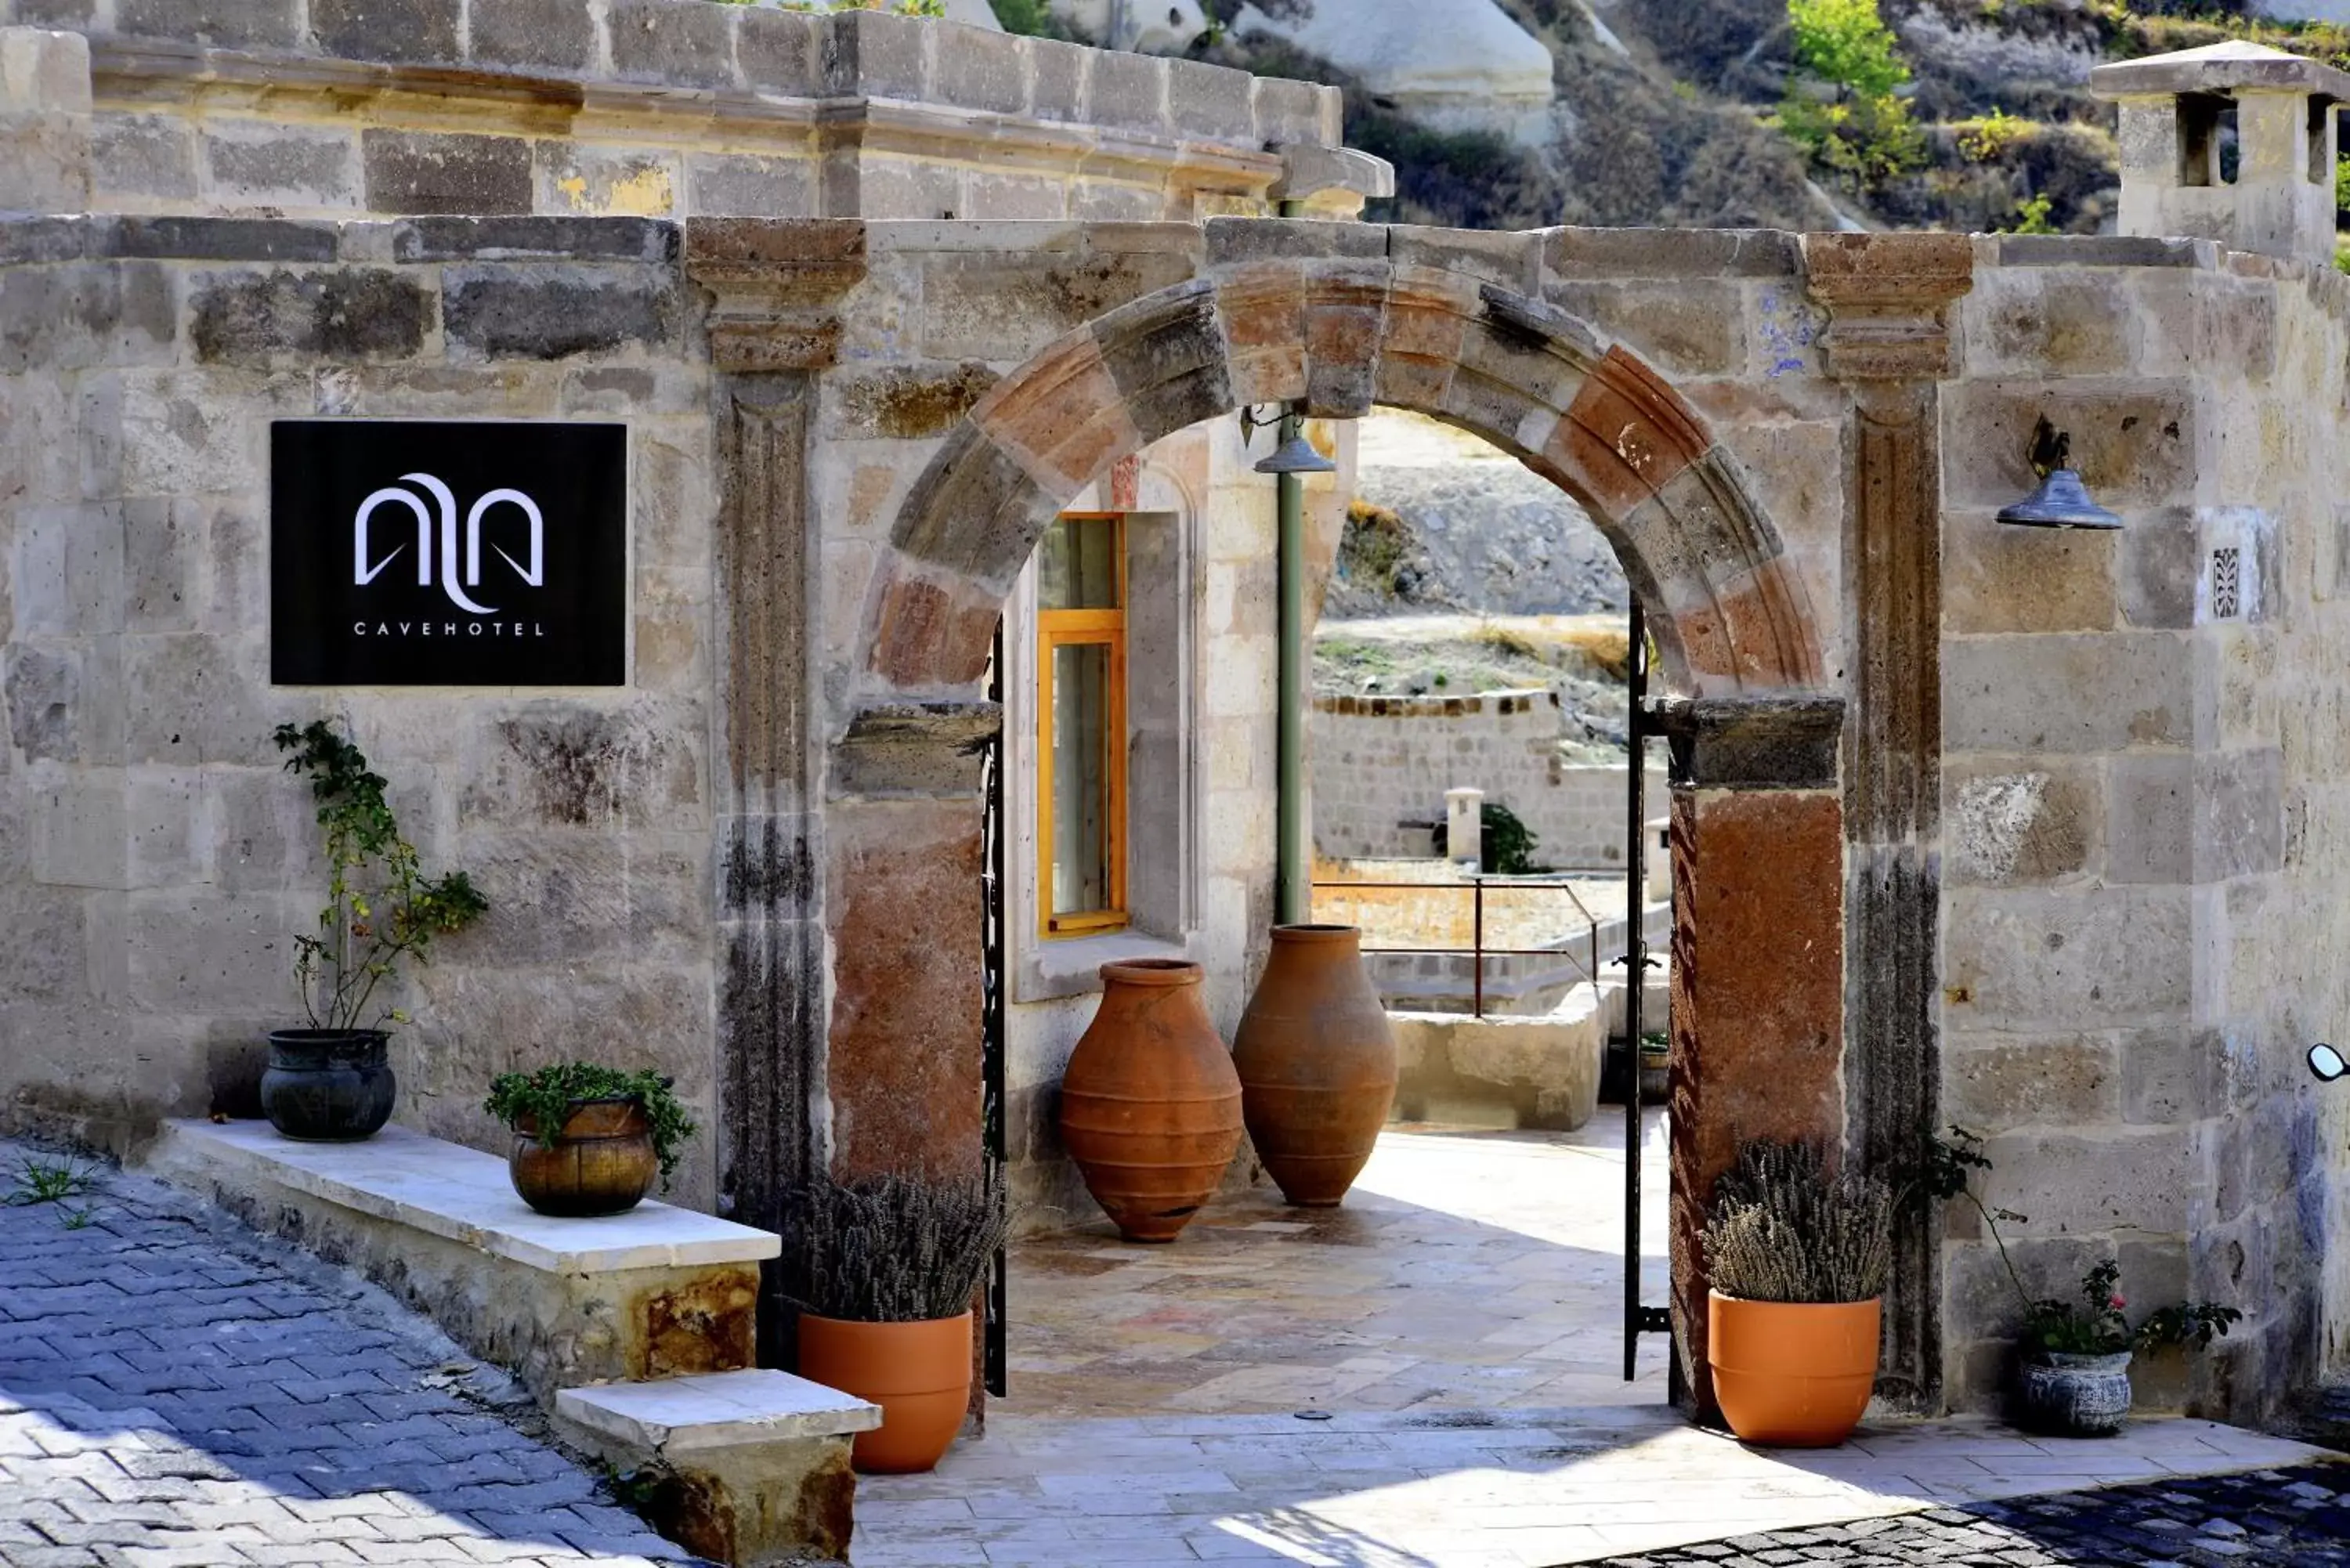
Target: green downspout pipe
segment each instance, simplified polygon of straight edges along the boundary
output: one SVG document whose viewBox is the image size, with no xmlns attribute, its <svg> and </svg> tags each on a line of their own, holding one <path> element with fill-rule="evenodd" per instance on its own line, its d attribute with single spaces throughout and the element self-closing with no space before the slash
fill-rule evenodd
<svg viewBox="0 0 2350 1568">
<path fill-rule="evenodd" d="M 1305 801 L 1305 649 L 1304 483 L 1302 474 L 1277 475 L 1278 566 L 1277 827 L 1276 923 L 1302 924 L 1310 918 L 1311 891 Z M 1302 405 L 1294 402 L 1284 408 L 1277 438 L 1285 443 L 1302 432 Z M 1279 203 L 1280 217 L 1297 217 L 1304 203 L 1286 200 Z"/>
</svg>

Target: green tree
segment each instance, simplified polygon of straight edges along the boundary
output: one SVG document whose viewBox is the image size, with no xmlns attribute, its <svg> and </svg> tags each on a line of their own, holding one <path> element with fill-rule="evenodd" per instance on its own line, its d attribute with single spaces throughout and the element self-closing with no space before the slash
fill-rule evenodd
<svg viewBox="0 0 2350 1568">
<path fill-rule="evenodd" d="M 1880 16 L 1877 0 L 1789 0 L 1788 14 L 1798 65 L 1821 80 L 1847 89 L 1855 96 L 1869 99 L 1886 97 L 1911 78 L 1909 69 L 1898 54 L 1896 37 Z"/>
</svg>

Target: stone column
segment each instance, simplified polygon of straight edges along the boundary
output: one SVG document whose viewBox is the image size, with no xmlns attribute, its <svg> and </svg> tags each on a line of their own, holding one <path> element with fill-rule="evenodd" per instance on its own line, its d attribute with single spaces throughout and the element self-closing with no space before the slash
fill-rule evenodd
<svg viewBox="0 0 2350 1568">
<path fill-rule="evenodd" d="M 1673 936 L 1670 978 L 1671 1314 L 1687 1407 L 1700 1422 L 1719 1422 L 1707 1365 L 1707 1282 L 1700 1237 L 1714 1183 L 1748 1138 L 1835 1141 L 1844 1127 L 1844 830 L 1836 775 L 1842 703 L 1831 698 L 1669 700 L 1659 711 L 1672 748 Z"/>
<path fill-rule="evenodd" d="M 781 1230 L 792 1198 L 824 1156 L 826 1075 L 826 850 L 816 711 L 818 685 L 808 654 L 820 639 L 815 614 L 818 530 L 811 504 L 808 463 L 819 372 L 835 362 L 839 329 L 831 306 L 864 274 L 862 225 L 817 223 L 782 224 L 715 222 L 691 224 L 686 244 L 688 273 L 713 296 L 706 330 L 718 380 L 712 398 L 723 467 L 718 547 L 720 754 L 715 880 L 721 949 L 718 1044 L 722 1211 L 749 1225 Z M 787 1360 L 791 1343 L 785 1259 L 764 1269 L 758 1336 L 764 1360 Z"/>
<path fill-rule="evenodd" d="M 1808 236 L 1809 292 L 1832 312 L 1824 341 L 1830 374 L 1847 384 L 1855 407 L 1846 439 L 1845 587 L 1850 720 L 1844 740 L 1848 981 L 1846 1013 L 1856 1025 L 1844 1072 L 1848 1157 L 1892 1179 L 1937 1131 L 1939 1099 L 1940 504 L 1937 382 L 1951 370 L 1947 306 L 1971 287 L 1972 244 L 1962 236 L 1930 234 Z M 1904 1410 L 1940 1408 L 1939 1249 L 1929 1201 L 1918 1196 L 1898 1218 L 1877 1397 Z"/>
</svg>

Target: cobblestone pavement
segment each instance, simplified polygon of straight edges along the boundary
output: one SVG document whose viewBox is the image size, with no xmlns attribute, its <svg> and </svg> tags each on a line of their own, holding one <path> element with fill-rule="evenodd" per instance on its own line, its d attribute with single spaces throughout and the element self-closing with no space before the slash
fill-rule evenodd
<svg viewBox="0 0 2350 1568">
<path fill-rule="evenodd" d="M 517 1386 L 352 1276 L 248 1231 L 195 1199 L 151 1180 L 96 1167 L 97 1189 L 57 1202 L 21 1202 L 26 1160 L 61 1158 L 0 1142 L 0 1196 L 16 1189 L 21 1200 L 0 1209 L 0 1563 L 14 1568 L 225 1568 L 237 1564 L 680 1563 L 691 1561 L 598 1491 L 598 1477 L 525 1429 L 534 1411 Z"/>
<path fill-rule="evenodd" d="M 2035 1565 L 2176 1565 L 2179 1568 L 2343 1568 L 2350 1557 L 2350 1466 L 2325 1464 L 2033 1498 L 2019 1501 L 1742 1537 L 1679 1549 L 1607 1559 L 1600 1568 L 1805 1568 L 1814 1563 L 1840 1568 L 2032 1568 Z"/>
</svg>

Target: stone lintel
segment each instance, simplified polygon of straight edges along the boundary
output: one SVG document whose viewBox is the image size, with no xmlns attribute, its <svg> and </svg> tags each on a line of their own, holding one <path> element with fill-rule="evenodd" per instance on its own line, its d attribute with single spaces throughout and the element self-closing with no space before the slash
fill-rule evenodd
<svg viewBox="0 0 2350 1568">
<path fill-rule="evenodd" d="M 2350 74 L 2317 60 L 2244 40 L 2229 40 L 2205 47 L 2098 66 L 2090 72 L 2089 84 L 2094 95 L 2107 99 L 2204 94 L 2233 96 L 2237 92 L 2306 93 L 2338 102 L 2350 102 Z"/>
<path fill-rule="evenodd" d="M 1670 698 L 1657 703 L 1657 720 L 1669 741 L 1675 785 L 1709 790 L 1791 790 L 1835 788 L 1837 781 L 1839 742 L 1845 717 L 1845 701 L 1833 696 L 1789 696 L 1785 697 Z"/>
<path fill-rule="evenodd" d="M 832 784 L 833 794 L 874 797 L 941 797 L 971 794 L 978 788 L 982 753 L 1002 727 L 1002 708 L 995 702 L 873 702 L 858 711 L 837 749 Z"/>
<path fill-rule="evenodd" d="M 1808 234 L 1803 240 L 1809 296 L 1828 308 L 1832 320 L 1822 339 L 1831 374 L 1850 379 L 1931 379 L 1947 375 L 1951 368 L 1947 306 L 1971 290 L 1974 258 L 1971 239 L 1953 234 Z"/>
</svg>

